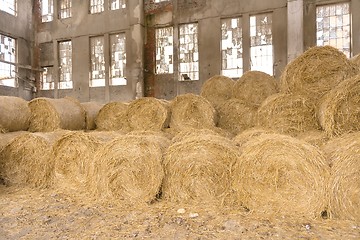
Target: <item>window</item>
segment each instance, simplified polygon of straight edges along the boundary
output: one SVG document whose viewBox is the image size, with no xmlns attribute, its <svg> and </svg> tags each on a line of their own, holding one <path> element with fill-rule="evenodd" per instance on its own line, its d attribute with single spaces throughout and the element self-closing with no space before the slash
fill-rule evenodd
<svg viewBox="0 0 360 240">
<path fill-rule="evenodd" d="M 45 70 L 42 73 L 41 89 L 44 90 L 50 90 L 54 89 L 53 69 L 53 66 L 49 66 L 45 67 L 41 67 Z"/>
<path fill-rule="evenodd" d="M 15 68 L 16 60 L 16 43 L 15 39 L 0 34 L 0 85 L 8 86 L 12 87 L 16 87 L 17 82 L 15 77 L 16 73 L 16 66 Z"/>
<path fill-rule="evenodd" d="M 70 89 L 73 87 L 72 78 L 72 45 L 71 41 L 65 41 L 63 42 L 59 42 L 59 60 L 60 74 L 59 85 L 59 89 Z"/>
<path fill-rule="evenodd" d="M 95 13 L 99 13 L 104 11 L 104 0 L 90 0 L 90 12 L 91 14 Z"/>
<path fill-rule="evenodd" d="M 68 18 L 70 18 L 72 15 L 71 11 L 72 5 L 72 1 L 70 0 L 60 0 L 60 10 L 59 15 L 61 19 Z"/>
<path fill-rule="evenodd" d="M 261 14 L 250 16 L 250 37 L 251 43 L 250 48 L 251 66 L 251 70 L 255 70 L 262 71 L 271 75 L 273 75 L 273 56 L 272 33 L 272 13 L 264 13 L 266 14 Z"/>
<path fill-rule="evenodd" d="M 90 38 L 91 58 L 91 70 L 90 87 L 94 87 L 105 86 L 105 68 L 104 47 L 104 38 L 103 36 L 100 36 L 96 37 L 92 37 Z"/>
<path fill-rule="evenodd" d="M 169 1 L 170 0 L 156 0 L 153 2 L 157 3 Z"/>
<path fill-rule="evenodd" d="M 126 8 L 126 5 L 125 0 L 110 0 L 110 10 L 116 10 L 122 8 Z"/>
<path fill-rule="evenodd" d="M 351 33 L 349 3 L 338 3 L 340 4 L 335 4 L 320 6 L 316 7 L 316 21 L 317 27 L 316 31 L 317 41 L 317 46 L 329 45 L 334 47 L 345 53 L 346 57 L 350 57 L 351 52 L 350 45 Z"/>
<path fill-rule="evenodd" d="M 8 13 L 12 15 L 16 16 L 16 0 L 0 0 L 0 10 Z"/>
<path fill-rule="evenodd" d="M 125 34 L 123 33 L 121 34 L 111 34 L 110 36 L 111 58 L 111 68 L 110 85 L 126 85 L 127 83 L 125 76 L 126 62 L 126 53 Z"/>
<path fill-rule="evenodd" d="M 227 76 L 231 78 L 236 78 L 240 77 L 243 73 L 243 59 L 242 55 L 243 51 L 242 44 L 242 35 L 241 18 L 233 18 L 229 19 L 223 19 L 221 23 L 222 31 L 221 49 L 222 57 L 222 75 Z"/>
<path fill-rule="evenodd" d="M 159 74 L 169 74 L 173 73 L 173 28 L 171 27 L 167 27 L 165 28 L 160 28 L 156 29 L 156 73 Z"/>
<path fill-rule="evenodd" d="M 180 42 L 180 49 L 179 57 L 180 67 L 179 65 L 180 80 L 199 80 L 199 67 L 198 38 L 197 33 L 198 35 L 198 25 L 195 23 L 191 24 L 187 24 L 181 25 L 179 27 L 180 32 L 179 36 Z"/>
<path fill-rule="evenodd" d="M 53 0 L 42 0 L 41 3 L 42 23 L 43 22 L 49 22 L 53 20 Z"/>
</svg>

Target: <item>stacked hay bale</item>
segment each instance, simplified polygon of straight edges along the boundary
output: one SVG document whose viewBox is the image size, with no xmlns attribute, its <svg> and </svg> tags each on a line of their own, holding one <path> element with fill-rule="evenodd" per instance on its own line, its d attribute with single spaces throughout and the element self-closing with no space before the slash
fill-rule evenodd
<svg viewBox="0 0 360 240">
<path fill-rule="evenodd" d="M 164 153 L 168 147 L 169 146 L 171 141 L 170 140 L 164 132 L 156 131 L 132 131 L 126 134 L 129 136 L 140 136 L 146 138 L 150 141 L 153 141 L 158 144 L 161 148 Z"/>
<path fill-rule="evenodd" d="M 202 86 L 200 95 L 209 101 L 216 108 L 220 105 L 225 101 L 231 99 L 232 95 L 232 90 L 234 86 L 235 82 L 235 81 L 228 77 L 220 75 L 216 75 L 206 80 Z"/>
<path fill-rule="evenodd" d="M 169 104 L 166 100 L 161 100 L 151 97 L 143 97 L 145 98 L 140 98 L 133 101 L 129 104 L 127 111 L 127 117 L 131 130 L 136 130 L 160 131 L 169 126 L 170 114 Z"/>
<path fill-rule="evenodd" d="M 234 202 L 239 202 L 252 212 L 270 215 L 283 216 L 297 216 L 315 218 L 320 218 L 322 214 L 327 208 L 327 199 L 326 188 L 329 175 L 329 168 L 320 150 L 312 145 L 300 140 L 285 135 L 273 134 L 262 134 L 251 139 L 241 146 L 241 155 L 239 159 L 232 168 L 232 188 L 234 192 L 232 196 Z"/>
<path fill-rule="evenodd" d="M 331 166 L 331 175 L 329 183 L 330 203 L 330 217 L 338 219 L 343 219 L 352 220 L 358 222 L 360 221 L 360 150 L 360 132 L 355 132 L 357 133 L 346 134 L 332 140 L 322 147 L 328 162 Z"/>
<path fill-rule="evenodd" d="M 8 132 L 21 131 L 25 131 L 29 129 L 30 110 L 28 106 L 28 102 L 21 98 L 9 96 L 0 96 L 0 133 Z"/>
<path fill-rule="evenodd" d="M 234 137 L 233 140 L 235 142 L 236 146 L 241 147 L 247 142 L 252 139 L 252 138 L 257 137 L 263 134 L 275 134 L 276 132 L 272 130 L 263 128 L 255 127 L 253 128 L 251 128 L 244 131 Z"/>
<path fill-rule="evenodd" d="M 201 129 L 189 128 L 185 128 L 180 131 L 176 132 L 176 133 L 172 139 L 171 138 L 172 143 L 178 142 L 183 140 L 184 139 L 197 136 L 200 135 L 214 135 L 225 138 L 230 139 L 232 138 L 232 135 L 229 135 L 228 132 L 219 130 L 219 128 L 207 129 Z"/>
<path fill-rule="evenodd" d="M 351 58 L 350 61 L 354 63 L 355 64 L 360 68 L 360 54 L 357 54 L 357 55 Z"/>
<path fill-rule="evenodd" d="M 128 103 L 120 102 L 111 102 L 106 104 L 105 104 L 100 110 L 97 116 L 96 117 L 95 121 L 97 128 L 97 130 L 102 131 L 120 131 L 125 133 L 129 131 L 130 131 L 130 129 L 127 117 Z"/>
<path fill-rule="evenodd" d="M 75 130 L 80 130 L 85 129 L 85 114 L 84 110 L 81 105 L 77 100 L 72 98 L 67 97 L 59 99 L 43 98 L 36 98 L 30 101 L 28 105 L 31 111 L 30 124 L 29 131 L 36 132 L 48 132 L 53 131 L 58 129 Z"/>
<path fill-rule="evenodd" d="M 91 192 L 100 200 L 109 201 L 113 203 L 119 202 L 128 203 L 148 203 L 154 200 L 158 194 L 160 189 L 164 174 L 162 163 L 163 154 L 161 146 L 155 141 L 151 140 L 147 137 L 131 135 L 124 135 L 116 138 L 97 150 L 94 156 L 93 166 L 89 172 L 88 185 Z"/>
<path fill-rule="evenodd" d="M 360 129 L 360 74 L 351 78 L 344 80 L 330 91 L 321 99 L 319 109 L 319 114 L 320 123 L 322 127 L 328 136 L 337 136 L 346 133 L 350 132 L 359 131 Z"/>
<path fill-rule="evenodd" d="M 85 129 L 88 130 L 92 130 L 96 129 L 95 119 L 100 110 L 104 105 L 100 103 L 94 102 L 85 102 L 81 103 L 81 105 L 83 108 L 85 112 Z"/>
<path fill-rule="evenodd" d="M 234 143 L 230 140 L 217 135 L 209 133 L 204 134 L 190 135 L 181 137 L 178 141 L 174 141 L 166 153 L 164 159 L 165 176 L 162 189 L 163 198 L 168 201 L 174 202 L 200 204 L 208 204 L 221 205 L 227 201 L 230 189 L 230 175 L 232 166 L 239 156 L 239 152 Z"/>
<path fill-rule="evenodd" d="M 312 131 L 308 131 L 300 133 L 295 137 L 302 140 L 303 140 L 313 145 L 321 148 L 321 147 L 328 142 L 330 138 L 328 136 L 324 131 L 320 130 L 310 130 Z"/>
</svg>

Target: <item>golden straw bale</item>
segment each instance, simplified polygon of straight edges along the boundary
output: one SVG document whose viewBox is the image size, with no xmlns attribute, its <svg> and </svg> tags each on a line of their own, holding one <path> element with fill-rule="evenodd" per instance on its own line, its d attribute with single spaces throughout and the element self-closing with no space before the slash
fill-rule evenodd
<svg viewBox="0 0 360 240">
<path fill-rule="evenodd" d="M 235 83 L 236 82 L 232 79 L 228 77 L 220 75 L 216 75 L 206 80 L 202 86 L 200 95 L 208 100 L 208 101 L 212 103 L 215 108 L 221 104 L 232 97 L 232 90 Z"/>
<path fill-rule="evenodd" d="M 118 201 L 126 203 L 148 203 L 155 199 L 159 192 L 164 174 L 162 163 L 163 156 L 161 147 L 156 142 L 151 140 L 147 137 L 132 135 L 123 135 L 107 143 L 94 154 L 94 161 L 89 174 L 88 186 L 92 193 L 98 198 L 105 201 L 116 202 Z"/>
<path fill-rule="evenodd" d="M 162 193 L 164 199 L 172 202 L 219 205 L 226 203 L 229 195 L 230 185 L 230 176 L 232 165 L 240 155 L 238 150 L 231 140 L 223 137 L 205 133 L 200 135 L 191 135 L 173 143 L 168 149 L 165 155 L 164 160 L 165 177 L 163 182 Z"/>
<path fill-rule="evenodd" d="M 324 145 L 322 149 L 331 167 L 331 175 L 329 183 L 330 205 L 330 215 L 332 218 L 352 220 L 358 222 L 360 221 L 360 142 L 360 132 L 345 134 L 339 137 L 333 139 Z"/>
<path fill-rule="evenodd" d="M 127 116 L 126 116 L 129 104 L 124 102 L 112 102 L 105 104 L 100 110 L 97 116 L 96 117 L 95 121 L 97 128 L 97 130 L 104 131 L 121 131 L 125 133 L 129 131 L 130 129 L 128 121 Z"/>
<path fill-rule="evenodd" d="M 329 176 L 329 168 L 321 151 L 317 148 L 305 142 L 286 135 L 274 134 L 264 134 L 253 138 L 243 145 L 240 159 L 233 165 L 232 174 L 233 179 L 232 186 L 234 193 L 232 196 L 235 202 L 239 201 L 244 207 L 248 208 L 251 212 L 279 216 L 299 216 L 309 218 L 320 218 L 323 212 L 326 211 L 328 200 L 327 202 L 326 186 Z"/>
<path fill-rule="evenodd" d="M 354 63 L 355 64 L 360 68 L 360 54 L 357 54 L 357 55 L 351 58 L 350 61 Z"/>
<path fill-rule="evenodd" d="M 58 129 L 77 130 L 81 130 L 85 128 L 85 114 L 84 110 L 81 105 L 77 100 L 72 98 L 67 97 L 59 99 L 43 98 L 36 98 L 30 101 L 28 105 L 31 111 L 31 114 L 29 131 L 34 132 L 48 132 L 53 131 Z"/>
<path fill-rule="evenodd" d="M 345 80 L 338 85 L 329 92 L 321 99 L 318 114 L 320 123 L 325 132 L 330 136 L 339 135 L 350 132 L 359 131 L 360 129 L 360 74 Z"/>
<path fill-rule="evenodd" d="M 218 121 L 217 126 L 225 130 L 230 132 L 231 134 L 236 135 L 244 130 L 255 126 L 256 122 L 257 113 L 257 109 L 243 101 L 244 100 L 234 99 L 236 98 L 225 101 L 222 105 L 220 105 L 217 110 L 218 116 Z"/>
<path fill-rule="evenodd" d="M 152 97 L 143 97 L 130 102 L 127 113 L 127 118 L 129 122 L 130 128 L 133 130 L 145 130 L 160 131 L 165 128 L 169 126 L 169 122 L 170 114 L 169 104 L 165 101 L 160 100 Z"/>
<path fill-rule="evenodd" d="M 315 146 L 320 147 L 321 147 L 329 141 L 329 137 L 328 136 L 324 131 L 318 130 L 312 130 L 304 132 L 298 134 L 296 137 L 297 138 L 305 141 Z"/>
<path fill-rule="evenodd" d="M 235 98 L 243 101 L 247 104 L 254 107 L 259 107 L 265 99 L 269 96 L 278 92 L 278 81 L 272 76 L 266 73 L 259 71 L 247 71 L 237 80 L 233 88 L 232 94 L 233 98 Z"/>
<path fill-rule="evenodd" d="M 9 96 L 0 96 L 0 133 L 3 132 L 25 131 L 29 129 L 30 110 L 28 106 L 28 102 L 22 98 Z"/>
<path fill-rule="evenodd" d="M 253 127 L 246 130 L 245 130 L 234 137 L 233 140 L 238 147 L 242 147 L 245 143 L 252 139 L 252 138 L 257 137 L 264 134 L 274 134 L 276 133 L 274 130 L 257 127 Z"/>
<path fill-rule="evenodd" d="M 357 74 L 359 71 L 358 67 L 348 59 L 344 53 L 333 47 L 329 46 L 317 46 L 309 49 L 289 63 L 282 74 L 280 80 L 280 92 L 285 93 L 301 94 L 315 100 L 316 101 L 338 84 L 344 80 Z"/>
<path fill-rule="evenodd" d="M 271 96 L 266 99 L 258 110 L 258 126 L 271 129 L 283 134 L 288 134 L 294 136 L 299 133 L 304 131 L 320 129 L 320 128 L 316 114 L 315 105 L 312 100 L 303 96 L 299 95 L 283 94 L 279 93 Z"/>
<path fill-rule="evenodd" d="M 84 102 L 80 104 L 83 108 L 85 112 L 85 121 L 86 125 L 85 129 L 88 130 L 92 130 L 96 129 L 95 119 L 100 110 L 100 109 L 105 105 L 100 103 L 94 102 Z"/>
<path fill-rule="evenodd" d="M 190 127 L 197 128 L 211 128 L 215 127 L 217 120 L 216 110 L 208 100 L 201 96 L 190 93 L 186 93 L 188 94 L 179 95 L 172 100 L 171 105 L 171 109 L 170 128 L 179 129 Z"/>
</svg>

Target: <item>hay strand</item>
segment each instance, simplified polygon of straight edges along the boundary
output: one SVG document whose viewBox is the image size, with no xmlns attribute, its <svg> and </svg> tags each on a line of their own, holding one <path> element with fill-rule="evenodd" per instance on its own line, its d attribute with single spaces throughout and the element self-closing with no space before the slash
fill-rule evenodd
<svg viewBox="0 0 360 240">
<path fill-rule="evenodd" d="M 22 98 L 9 96 L 0 96 L 0 133 L 3 132 L 25 131 L 29 129 L 30 110 L 28 106 L 28 102 Z"/>
</svg>

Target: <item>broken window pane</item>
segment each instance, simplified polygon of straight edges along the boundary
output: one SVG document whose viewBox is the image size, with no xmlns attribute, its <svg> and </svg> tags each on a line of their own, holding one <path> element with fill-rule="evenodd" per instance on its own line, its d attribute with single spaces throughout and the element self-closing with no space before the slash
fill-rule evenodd
<svg viewBox="0 0 360 240">
<path fill-rule="evenodd" d="M 90 38 L 91 60 L 91 72 L 90 83 L 90 87 L 94 87 L 105 86 L 105 67 L 104 46 L 104 38 L 103 36 L 99 36 L 97 37 L 92 37 Z"/>
<path fill-rule="evenodd" d="M 168 1 L 170 0 L 154 0 L 155 3 L 164 2 Z"/>
<path fill-rule="evenodd" d="M 334 47 L 345 53 L 347 57 L 350 57 L 350 20 L 349 3 L 338 3 L 340 4 L 335 4 L 320 6 L 318 6 L 316 11 L 317 33 L 317 45 L 322 46 L 329 45 Z"/>
<path fill-rule="evenodd" d="M 110 37 L 111 59 L 111 68 L 110 85 L 125 85 L 127 84 L 126 75 L 125 77 L 126 65 L 126 52 L 125 35 L 126 34 L 123 33 L 119 34 L 111 34 Z"/>
<path fill-rule="evenodd" d="M 72 0 L 60 0 L 59 18 L 60 17 L 62 19 L 66 18 L 70 18 L 72 15 L 71 9 L 72 7 Z"/>
<path fill-rule="evenodd" d="M 104 0 L 90 0 L 90 12 L 91 14 L 103 12 L 104 10 Z"/>
<path fill-rule="evenodd" d="M 42 73 L 41 89 L 44 90 L 50 90 L 54 89 L 53 69 L 53 66 L 49 66 L 45 67 L 41 67 L 45 70 Z"/>
<path fill-rule="evenodd" d="M 3 35 L 0 34 L 0 85 L 14 87 L 16 87 L 17 84 L 15 76 L 16 66 L 15 68 L 16 58 L 16 40 L 10 37 Z"/>
<path fill-rule="evenodd" d="M 173 28 L 171 27 L 167 27 L 165 28 L 160 28 L 156 29 L 156 73 L 159 74 L 169 74 L 173 73 Z"/>
<path fill-rule="evenodd" d="M 250 47 L 251 70 L 255 70 L 262 71 L 271 75 L 273 75 L 273 56 L 272 33 L 272 13 L 264 13 L 266 14 L 261 14 L 250 16 L 250 37 L 251 49 Z"/>
<path fill-rule="evenodd" d="M 60 72 L 59 85 L 59 89 L 70 89 L 73 87 L 72 78 L 72 45 L 71 41 L 62 41 L 64 42 L 59 42 L 59 64 Z"/>
<path fill-rule="evenodd" d="M 16 0 L 1 0 L 0 3 L 0 10 L 8 13 L 12 15 L 16 16 Z"/>
<path fill-rule="evenodd" d="M 179 36 L 180 40 L 179 53 L 179 75 L 180 73 L 179 79 L 180 81 L 187 80 L 199 80 L 199 59 L 198 54 L 199 56 L 198 49 L 198 32 L 197 30 L 198 26 L 196 22 L 191 24 L 184 24 L 179 26 L 180 35 Z"/>
<path fill-rule="evenodd" d="M 222 33 L 221 47 L 222 55 L 222 75 L 227 76 L 231 78 L 236 78 L 240 77 L 243 73 L 243 61 L 242 54 L 243 50 L 242 45 L 242 29 L 241 18 L 232 18 L 228 19 L 222 19 L 221 23 Z"/>
<path fill-rule="evenodd" d="M 115 10 L 123 8 L 126 8 L 126 0 L 110 0 L 110 10 Z"/>
<path fill-rule="evenodd" d="M 42 23 L 43 22 L 49 22 L 53 20 L 53 0 L 42 0 L 41 3 Z"/>
</svg>

